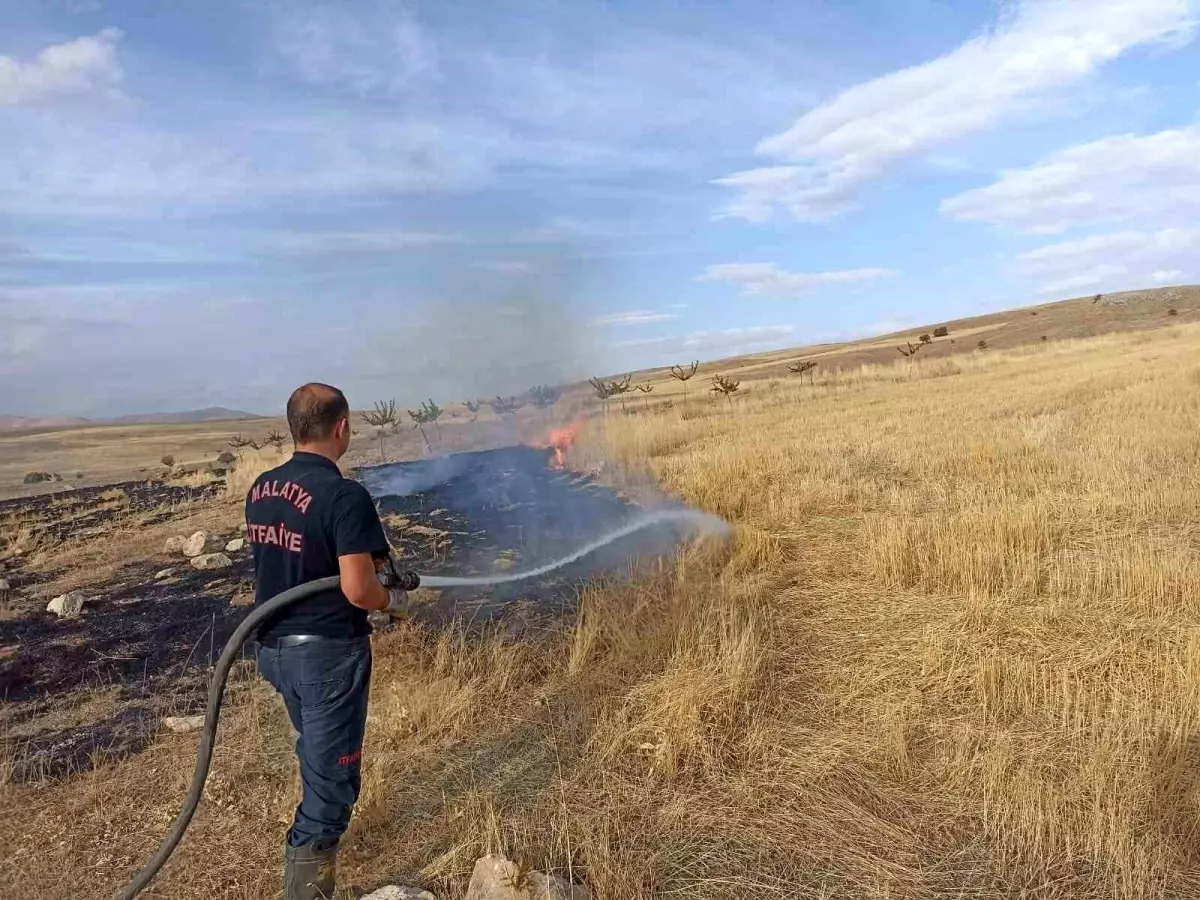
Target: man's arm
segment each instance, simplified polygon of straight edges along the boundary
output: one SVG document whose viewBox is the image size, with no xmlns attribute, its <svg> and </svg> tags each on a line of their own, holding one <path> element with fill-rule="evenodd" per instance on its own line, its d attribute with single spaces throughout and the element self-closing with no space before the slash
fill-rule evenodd
<svg viewBox="0 0 1200 900">
<path fill-rule="evenodd" d="M 389 594 L 381 583 L 375 569 L 375 561 L 371 553 L 354 553 L 338 557 L 341 591 L 354 606 L 370 611 L 381 611 L 389 605 Z"/>
</svg>

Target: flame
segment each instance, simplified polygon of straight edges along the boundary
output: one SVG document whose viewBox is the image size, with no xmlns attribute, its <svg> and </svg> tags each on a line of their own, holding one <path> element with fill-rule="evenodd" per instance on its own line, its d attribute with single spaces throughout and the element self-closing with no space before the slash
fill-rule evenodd
<svg viewBox="0 0 1200 900">
<path fill-rule="evenodd" d="M 565 451 L 574 445 L 579 433 L 581 422 L 577 420 L 561 427 L 550 430 L 544 437 L 533 442 L 532 446 L 541 449 L 552 449 L 555 457 L 548 463 L 552 469 L 560 470 L 565 468 Z"/>
</svg>

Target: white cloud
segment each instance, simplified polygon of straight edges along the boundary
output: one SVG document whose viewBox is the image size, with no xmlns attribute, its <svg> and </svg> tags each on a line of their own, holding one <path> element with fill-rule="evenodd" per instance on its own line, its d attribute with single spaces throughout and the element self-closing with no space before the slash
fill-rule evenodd
<svg viewBox="0 0 1200 900">
<path fill-rule="evenodd" d="M 741 285 L 745 295 L 791 297 L 796 297 L 807 293 L 819 285 L 869 281 L 894 276 L 896 272 L 883 268 L 868 268 L 809 273 L 784 271 L 773 263 L 733 263 L 707 266 L 705 272 L 696 280 L 710 282 L 726 282 Z"/>
<path fill-rule="evenodd" d="M 1077 240 L 1057 243 L 1021 254 L 1017 259 L 1022 272 L 1042 281 L 1038 293 L 1062 295 L 1074 291 L 1131 289 L 1145 286 L 1152 282 L 1176 281 L 1182 278 L 1200 250 L 1200 229 L 1164 229 L 1156 232 L 1131 231 L 1097 235 Z"/>
<path fill-rule="evenodd" d="M 527 274 L 534 271 L 534 266 L 528 262 L 516 260 L 498 260 L 494 261 L 484 261 L 473 264 L 478 268 L 501 274 Z"/>
<path fill-rule="evenodd" d="M 795 326 L 780 324 L 693 332 L 686 335 L 675 335 L 651 338 L 626 340 L 613 344 L 613 348 L 655 348 L 666 351 L 732 355 L 774 348 L 794 339 Z"/>
<path fill-rule="evenodd" d="M 274 51 L 283 62 L 301 81 L 314 86 L 344 88 L 356 94 L 396 94 L 437 75 L 437 51 L 431 36 L 425 33 L 409 10 L 395 3 L 359 1 L 350 9 L 341 4 L 313 5 L 290 3 L 283 8 L 285 12 L 273 22 Z"/>
<path fill-rule="evenodd" d="M 334 231 L 312 232 L 282 232 L 271 235 L 267 240 L 268 247 L 273 251 L 288 254 L 382 252 L 449 243 L 462 243 L 467 239 L 463 236 L 454 232 L 402 231 Z"/>
<path fill-rule="evenodd" d="M 672 320 L 679 317 L 674 314 L 643 310 L 638 310 L 604 315 L 592 320 L 590 324 L 595 327 L 608 326 L 621 326 L 640 325 Z"/>
<path fill-rule="evenodd" d="M 1104 220 L 1126 220 L 1132 217 L 1161 218 L 1193 218 L 1200 213 L 1200 126 L 1143 135 L 1120 135 L 1063 149 L 1026 168 L 1005 171 L 995 183 L 947 199 L 941 203 L 942 212 L 957 219 L 979 221 L 1036 233 L 1060 232 L 1073 225 Z"/>
<path fill-rule="evenodd" d="M 741 193 L 724 213 L 754 221 L 768 220 L 779 207 L 801 220 L 823 221 L 851 208 L 863 184 L 882 175 L 894 163 L 1032 112 L 1058 92 L 1074 85 L 1131 49 L 1146 44 L 1180 44 L 1191 39 L 1195 26 L 1196 0 L 1023 0 L 992 29 L 936 59 L 854 86 L 800 117 L 788 130 L 759 142 L 755 152 L 784 164 L 736 173 L 717 181 Z"/>
<path fill-rule="evenodd" d="M 1154 282 L 1160 284 L 1176 282 L 1187 277 L 1184 271 L 1176 269 L 1170 270 L 1159 270 L 1152 273 L 1151 277 Z"/>
<path fill-rule="evenodd" d="M 122 77 L 122 70 L 117 57 L 116 46 L 123 35 L 118 29 L 110 28 L 93 35 L 46 47 L 32 61 L 24 63 L 9 56 L 0 56 L 0 106 L 19 106 L 39 104 L 63 97 L 96 94 L 115 96 Z"/>
</svg>

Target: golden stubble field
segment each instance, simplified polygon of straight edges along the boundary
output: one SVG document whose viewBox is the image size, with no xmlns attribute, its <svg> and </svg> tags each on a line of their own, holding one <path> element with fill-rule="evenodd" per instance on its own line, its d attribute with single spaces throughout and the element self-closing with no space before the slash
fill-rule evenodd
<svg viewBox="0 0 1200 900">
<path fill-rule="evenodd" d="M 362 798 L 342 862 L 347 881 L 368 887 L 398 878 L 458 897 L 475 857 L 491 849 L 588 881 L 594 897 L 1097 898 L 1200 898 L 1200 326 L 1189 325 L 856 369 L 815 379 L 746 381 L 731 405 L 699 399 L 591 418 L 573 455 L 580 466 L 602 457 L 735 525 L 729 545 L 697 545 L 635 580 L 589 586 L 576 620 L 510 640 L 500 631 L 475 639 L 410 623 L 378 638 Z M 8 862 L 0 881 L 12 896 L 107 896 L 153 848 L 185 791 L 195 736 L 165 736 L 139 755 L 60 782 L 3 785 L 0 831 Z M 286 721 L 267 689 L 243 672 L 226 712 L 206 804 L 151 897 L 271 897 L 278 886 L 279 841 L 295 799 Z"/>
</svg>

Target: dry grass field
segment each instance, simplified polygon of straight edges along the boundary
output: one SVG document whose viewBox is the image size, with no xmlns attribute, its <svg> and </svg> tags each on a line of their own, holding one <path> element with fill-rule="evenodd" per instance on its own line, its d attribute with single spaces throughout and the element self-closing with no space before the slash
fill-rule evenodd
<svg viewBox="0 0 1200 900">
<path fill-rule="evenodd" d="M 343 853 L 344 882 L 367 887 L 398 879 L 459 897 L 476 856 L 493 849 L 586 882 L 599 900 L 642 897 L 967 898 L 1200 898 L 1200 324 L 817 372 L 814 385 L 766 368 L 729 403 L 703 398 L 703 378 L 692 382 L 690 399 L 589 419 L 573 464 L 614 458 L 630 481 L 643 476 L 736 526 L 728 544 L 696 544 L 640 579 L 589 585 L 575 620 L 510 639 L 500 630 L 476 638 L 410 623 L 378 637 L 362 798 Z M 185 793 L 196 735 L 165 736 L 137 755 L 65 779 L 0 785 L 0 840 L 5 848 L 0 893 L 48 899 L 109 896 L 154 848 Z M 187 900 L 276 897 L 282 836 L 297 794 L 286 719 L 269 691 L 244 669 L 232 687 L 205 801 L 182 847 L 147 896 Z"/>
</svg>

